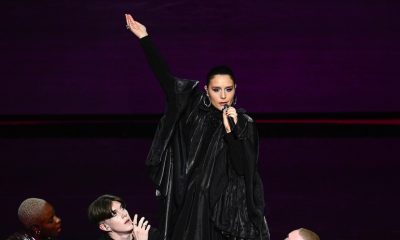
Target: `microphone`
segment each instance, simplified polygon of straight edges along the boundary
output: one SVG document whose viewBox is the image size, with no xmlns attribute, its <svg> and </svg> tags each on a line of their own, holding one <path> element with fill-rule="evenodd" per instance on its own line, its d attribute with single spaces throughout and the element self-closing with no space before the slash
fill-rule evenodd
<svg viewBox="0 0 400 240">
<path fill-rule="evenodd" d="M 235 125 L 233 117 L 229 116 L 227 117 L 228 121 L 231 131 L 232 132 L 234 137 L 237 138 L 237 132 L 236 123 Z M 229 107 L 226 103 L 223 108 L 223 112 L 226 109 L 230 108 Z"/>
</svg>

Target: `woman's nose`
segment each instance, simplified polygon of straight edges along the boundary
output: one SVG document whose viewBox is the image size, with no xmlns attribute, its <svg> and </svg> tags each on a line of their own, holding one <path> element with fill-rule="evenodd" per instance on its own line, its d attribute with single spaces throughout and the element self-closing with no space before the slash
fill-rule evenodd
<svg viewBox="0 0 400 240">
<path fill-rule="evenodd" d="M 128 213 L 127 211 L 124 211 L 122 215 L 123 218 L 127 217 Z"/>
<path fill-rule="evenodd" d="M 226 98 L 226 95 L 224 91 L 222 91 L 221 94 L 221 98 L 224 99 Z"/>
</svg>

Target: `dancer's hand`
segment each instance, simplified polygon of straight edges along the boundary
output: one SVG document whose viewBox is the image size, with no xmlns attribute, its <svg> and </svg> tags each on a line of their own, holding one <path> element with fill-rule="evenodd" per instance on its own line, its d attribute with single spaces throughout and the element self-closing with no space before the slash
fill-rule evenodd
<svg viewBox="0 0 400 240">
<path fill-rule="evenodd" d="M 225 129 L 227 133 L 229 133 L 233 130 L 230 127 L 228 119 L 228 116 L 233 118 L 235 124 L 237 124 L 237 113 L 235 108 L 233 107 L 228 107 L 223 110 L 223 122 Z"/>
<path fill-rule="evenodd" d="M 125 14 L 126 22 L 126 27 L 139 38 L 142 38 L 148 35 L 147 30 L 146 32 L 146 27 L 140 23 L 134 20 L 132 16 L 129 14 Z"/>
<path fill-rule="evenodd" d="M 137 222 L 138 216 L 137 214 L 134 215 L 133 224 L 133 236 L 135 240 L 148 240 L 148 236 L 149 232 L 151 226 L 149 225 L 147 219 L 146 222 L 144 217 L 143 217 L 138 221 Z"/>
</svg>

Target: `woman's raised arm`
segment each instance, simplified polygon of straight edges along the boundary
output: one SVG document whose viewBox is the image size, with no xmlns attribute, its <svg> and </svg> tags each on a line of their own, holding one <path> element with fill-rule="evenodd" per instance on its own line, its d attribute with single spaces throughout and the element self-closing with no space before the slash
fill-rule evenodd
<svg viewBox="0 0 400 240">
<path fill-rule="evenodd" d="M 174 94 L 175 84 L 175 80 L 170 71 L 168 66 L 161 56 L 158 53 L 158 52 L 152 43 L 148 34 L 145 26 L 137 21 L 129 14 L 125 14 L 127 28 L 137 37 L 140 39 L 141 46 L 144 50 L 147 59 L 151 69 L 154 74 L 159 82 L 166 95 Z"/>
</svg>

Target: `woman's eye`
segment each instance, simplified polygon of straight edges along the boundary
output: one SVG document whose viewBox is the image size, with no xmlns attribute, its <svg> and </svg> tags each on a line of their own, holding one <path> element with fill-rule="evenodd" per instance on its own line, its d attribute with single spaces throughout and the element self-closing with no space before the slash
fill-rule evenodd
<svg viewBox="0 0 400 240">
<path fill-rule="evenodd" d="M 215 91 L 213 92 L 218 92 L 219 90 L 220 89 L 216 88 L 211 90 Z"/>
<path fill-rule="evenodd" d="M 227 88 L 226 90 L 227 92 L 231 92 L 232 90 L 232 88 Z"/>
</svg>

